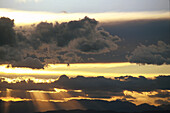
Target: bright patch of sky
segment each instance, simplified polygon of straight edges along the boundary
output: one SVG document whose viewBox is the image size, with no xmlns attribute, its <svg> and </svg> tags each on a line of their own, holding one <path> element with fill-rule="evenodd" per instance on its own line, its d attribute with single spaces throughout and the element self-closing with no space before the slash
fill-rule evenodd
<svg viewBox="0 0 170 113">
<path fill-rule="evenodd" d="M 70 13 L 77 13 L 86 12 L 90 13 L 113 12 L 130 12 L 157 11 L 169 11 L 169 0 L 0 0 L 0 8 L 6 8 L 19 10 L 34 11 L 42 11 L 59 13 L 64 11 Z"/>
</svg>

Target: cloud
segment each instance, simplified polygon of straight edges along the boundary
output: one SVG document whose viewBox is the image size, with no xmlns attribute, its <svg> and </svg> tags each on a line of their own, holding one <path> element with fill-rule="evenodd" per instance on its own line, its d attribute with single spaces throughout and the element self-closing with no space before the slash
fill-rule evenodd
<svg viewBox="0 0 170 113">
<path fill-rule="evenodd" d="M 65 53 L 62 57 L 62 58 L 65 63 L 69 63 L 80 62 L 84 62 L 82 58 L 77 55 L 76 53 L 72 52 L 69 52 Z"/>
<path fill-rule="evenodd" d="M 16 42 L 14 41 L 16 41 L 15 36 L 15 32 L 13 28 L 14 26 L 14 20 L 8 19 L 10 18 L 2 17 L 0 19 L 0 46 L 7 45 L 14 46 Z"/>
<path fill-rule="evenodd" d="M 160 97 L 164 98 L 169 97 L 169 92 L 166 92 L 166 90 L 170 90 L 170 88 L 168 85 L 170 81 L 170 76 L 161 76 L 157 77 L 154 79 L 148 79 L 142 76 L 138 77 L 126 76 L 121 77 L 117 77 L 114 79 L 106 78 L 101 76 L 97 77 L 90 77 L 78 76 L 74 78 L 70 78 L 65 75 L 63 75 L 59 77 L 59 79 L 51 83 L 46 83 L 34 84 L 36 83 L 22 81 L 22 82 L 6 84 L 6 82 L 1 81 L 1 88 L 6 88 L 22 90 L 27 90 L 31 89 L 40 90 L 47 90 L 55 88 L 60 88 L 70 90 L 82 90 L 84 93 L 89 95 L 89 97 L 95 97 L 100 98 L 105 97 L 109 98 L 113 96 L 125 96 L 123 92 L 124 90 L 142 92 L 146 92 L 155 91 L 158 93 L 154 95 L 148 95 L 151 97 Z M 162 91 L 160 93 L 160 90 L 164 90 Z M 31 67 L 34 68 L 36 67 Z"/>
<path fill-rule="evenodd" d="M 40 60 L 36 58 L 27 57 L 27 58 L 21 61 L 16 62 L 12 64 L 12 67 L 26 67 L 35 69 L 39 69 L 44 68 L 44 64 L 42 64 Z"/>
<path fill-rule="evenodd" d="M 12 64 L 13 63 L 21 60 L 23 56 L 22 57 L 22 52 L 15 48 L 16 47 L 13 47 L 6 45 L 4 46 L 0 46 L 0 64 L 7 64 L 11 63 Z"/>
<path fill-rule="evenodd" d="M 158 93 L 154 95 L 150 95 L 150 97 L 156 97 L 163 98 L 170 97 L 170 92 L 162 90 L 158 90 L 157 92 Z"/>
<path fill-rule="evenodd" d="M 98 22 L 94 19 L 90 19 L 89 17 L 85 17 L 77 21 L 72 21 L 59 24 L 57 21 L 55 24 L 46 22 L 40 22 L 39 24 L 35 25 L 25 28 L 25 27 L 13 28 L 14 24 L 14 20 L 8 18 L 2 17 L 0 20 L 0 29 L 1 35 L 0 42 L 1 54 L 1 60 L 0 58 L 1 63 L 11 63 L 15 67 L 17 66 L 22 67 L 39 68 L 43 66 L 38 62 L 49 64 L 47 63 L 66 62 L 84 62 L 83 54 L 101 54 L 110 52 L 115 51 L 118 47 L 117 43 L 121 40 L 118 36 L 113 36 L 111 35 L 103 29 L 99 30 L 98 27 Z M 40 64 L 36 67 L 35 64 L 28 64 L 28 58 L 30 62 L 34 60 L 26 57 L 30 57 L 40 59 L 36 63 Z M 13 55 L 14 51 L 18 54 Z M 20 63 L 24 63 L 23 65 Z M 12 57 L 9 56 L 14 56 Z"/>
<path fill-rule="evenodd" d="M 155 64 L 159 65 L 166 64 L 170 64 L 170 53 L 169 55 L 170 49 L 170 45 L 165 43 L 162 41 L 158 41 L 157 45 L 153 45 L 153 44 L 148 46 L 142 45 L 138 46 L 131 54 L 131 55 L 127 57 L 130 62 L 138 63 L 147 64 Z"/>
<path fill-rule="evenodd" d="M 12 61 L 7 59 L 3 59 L 7 53 L 0 56 L 3 57 L 0 62 L 10 63 L 16 61 L 20 61 L 29 57 L 40 59 L 41 63 L 47 64 L 52 63 L 75 62 L 99 62 L 128 61 L 125 57 L 130 51 L 134 50 L 128 57 L 129 61 L 138 63 L 157 64 L 169 64 L 169 55 L 166 53 L 169 52 L 169 45 L 164 43 L 163 41 L 158 41 L 158 44 L 156 45 L 153 44 L 148 46 L 141 45 L 136 48 L 138 44 L 131 45 L 129 38 L 126 39 L 122 34 L 123 40 L 112 31 L 110 33 L 104 30 L 96 20 L 88 17 L 84 17 L 83 19 L 61 23 L 55 22 L 56 23 L 41 22 L 36 25 L 33 25 L 27 28 L 23 27 L 13 29 L 13 21 L 8 18 L 4 19 L 2 17 L 0 26 L 6 25 L 8 33 L 3 31 L 3 29 L 1 29 L 4 38 L 0 38 L 1 42 L 0 43 L 0 47 L 4 49 L 3 45 L 7 49 L 4 51 L 11 50 L 15 51 L 19 54 L 14 56 Z M 158 21 L 159 25 L 163 21 Z M 11 37 L 8 37 L 8 34 L 11 34 Z M 151 23 L 149 22 L 144 21 L 144 23 Z M 138 22 L 139 26 L 142 23 Z M 140 39 L 136 39 L 137 42 Z M 88 58 L 93 58 L 91 60 Z M 156 21 L 151 21 L 152 22 Z"/>
<path fill-rule="evenodd" d="M 130 76 L 118 77 L 114 78 L 116 79 L 111 79 L 107 78 L 100 76 L 102 77 L 89 77 L 77 76 L 76 78 L 72 78 L 64 77 L 67 78 L 63 80 L 61 75 L 61 77 L 58 80 L 58 81 L 53 82 L 58 85 L 56 86 L 61 86 L 62 88 L 71 89 L 80 89 L 86 91 L 105 91 L 122 92 L 123 90 L 136 91 L 140 92 L 147 91 L 152 91 L 160 89 L 169 90 L 170 88 L 168 85 L 167 85 L 170 80 L 170 76 L 160 76 L 153 80 L 145 78 L 146 77 L 140 76 L 139 78 Z"/>
<path fill-rule="evenodd" d="M 20 50 L 17 43 L 16 34 L 15 30 L 13 29 L 14 25 L 14 20 L 12 20 L 9 18 L 5 17 L 1 17 L 0 20 L 0 64 L 6 64 L 15 62 L 21 60 L 23 57 L 22 49 Z"/>
<path fill-rule="evenodd" d="M 140 20 L 145 19 L 143 20 L 152 19 L 170 19 L 168 10 L 167 12 L 146 12 L 113 12 L 95 13 L 66 13 L 68 14 L 62 13 L 55 13 L 39 11 L 29 11 L 17 10 L 6 8 L 0 8 L 0 11 L 1 15 L 14 19 L 15 19 L 17 25 L 21 25 L 37 23 L 41 21 L 45 21 L 47 20 L 51 22 L 55 22 L 57 17 L 57 21 L 62 22 L 68 22 L 72 20 L 79 20 L 79 19 L 84 17 L 87 16 L 91 18 L 95 18 L 97 20 L 101 22 L 116 22 L 114 23 L 120 22 L 134 20 Z M 57 12 L 60 12 L 64 9 L 62 9 Z M 22 17 L 20 16 L 16 16 L 18 15 L 22 15 Z M 28 18 L 25 18 L 26 17 Z"/>
<path fill-rule="evenodd" d="M 27 48 L 27 54 L 31 55 L 31 54 L 36 56 L 36 58 L 40 58 L 41 57 L 46 63 L 57 62 L 84 62 L 83 54 L 101 54 L 111 52 L 111 51 L 115 51 L 118 47 L 117 42 L 121 41 L 120 37 L 111 35 L 103 29 L 99 30 L 98 27 L 98 23 L 95 19 L 91 19 L 87 17 L 84 17 L 83 19 L 76 21 L 72 21 L 59 24 L 57 21 L 55 24 L 46 22 L 42 22 L 36 25 L 34 29 L 33 29 L 28 37 L 26 42 L 28 42 L 32 48 L 32 50 L 30 47 L 29 51 Z M 57 57 L 57 60 L 53 60 L 56 59 Z M 49 61 L 51 62 L 46 62 Z"/>
<path fill-rule="evenodd" d="M 67 23 L 58 24 L 52 25 L 52 23 L 42 22 L 36 26 L 35 32 L 32 37 L 38 38 L 41 42 L 46 43 L 56 42 L 56 46 L 61 47 L 69 47 L 66 49 L 70 49 L 73 51 L 81 52 L 86 54 L 99 54 L 109 52 L 117 49 L 118 45 L 115 43 L 121 40 L 118 36 L 113 36 L 111 35 L 107 32 L 103 30 L 98 30 L 97 27 L 98 23 L 95 19 L 91 19 L 87 17 L 84 18 L 84 19 L 77 21 L 71 21 Z"/>
<path fill-rule="evenodd" d="M 155 100 L 155 103 L 163 105 L 161 104 L 166 105 L 170 104 L 170 102 L 169 102 L 165 100 L 166 101 L 162 100 L 158 99 L 159 100 Z"/>
<path fill-rule="evenodd" d="M 116 50 L 118 47 L 118 46 L 115 42 L 110 39 L 97 38 L 95 39 L 92 38 L 89 40 L 85 38 L 77 38 L 79 39 L 75 39 L 69 43 L 69 48 L 75 50 L 84 54 L 97 54 L 108 53 L 108 52 Z M 116 36 L 113 38 L 117 39 L 115 38 L 119 39 L 120 38 Z"/>
</svg>

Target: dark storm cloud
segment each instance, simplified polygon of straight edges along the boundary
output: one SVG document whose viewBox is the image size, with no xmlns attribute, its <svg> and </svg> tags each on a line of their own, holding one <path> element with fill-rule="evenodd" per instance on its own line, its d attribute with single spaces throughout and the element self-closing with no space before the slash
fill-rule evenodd
<svg viewBox="0 0 170 113">
<path fill-rule="evenodd" d="M 162 41 L 158 41 L 157 45 L 152 45 L 154 44 L 147 46 L 143 45 L 137 46 L 137 48 L 132 52 L 130 56 L 128 56 L 129 61 L 132 62 L 136 63 L 149 64 L 155 64 L 159 65 L 166 64 L 170 64 L 170 45 L 165 43 Z"/>
<path fill-rule="evenodd" d="M 39 59 L 35 58 L 27 57 L 27 58 L 21 61 L 16 62 L 12 64 L 12 67 L 25 67 L 29 68 L 38 69 L 44 68 L 44 66 Z"/>
</svg>

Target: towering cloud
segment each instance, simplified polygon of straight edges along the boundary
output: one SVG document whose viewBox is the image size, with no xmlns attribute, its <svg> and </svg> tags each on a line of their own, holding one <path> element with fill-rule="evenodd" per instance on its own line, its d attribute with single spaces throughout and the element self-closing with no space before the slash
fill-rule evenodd
<svg viewBox="0 0 170 113">
<path fill-rule="evenodd" d="M 16 40 L 15 39 L 15 32 L 13 28 L 14 26 L 14 20 L 8 19 L 10 18 L 2 17 L 0 19 L 0 46 L 6 45 L 10 45 L 10 46 L 14 45 Z"/>
<path fill-rule="evenodd" d="M 2 17 L 0 19 L 0 64 L 8 63 L 12 63 L 13 62 L 18 61 L 22 58 L 21 51 L 18 49 L 16 41 L 16 34 L 13 28 L 14 26 L 14 20 L 8 19 L 10 18 Z"/>
<path fill-rule="evenodd" d="M 27 48 L 31 48 L 30 49 L 26 51 L 28 57 L 29 56 L 35 56 L 35 58 L 39 58 L 43 62 L 47 63 L 64 62 L 82 62 L 85 60 L 80 56 L 83 56 L 83 54 L 101 54 L 110 52 L 116 50 L 118 47 L 117 43 L 121 40 L 118 36 L 113 36 L 109 34 L 109 33 L 102 29 L 100 31 L 98 28 L 98 23 L 95 19 L 91 19 L 87 17 L 77 21 L 71 21 L 66 23 L 62 23 L 60 24 L 56 22 L 55 24 L 46 22 L 42 22 L 36 25 L 34 29 L 30 34 L 25 37 L 30 37 L 28 38 L 24 38 L 26 43 L 28 43 L 24 45 L 31 45 Z"/>
<path fill-rule="evenodd" d="M 87 55 L 109 53 L 107 52 L 115 51 L 118 47 L 117 43 L 121 40 L 118 36 L 113 36 L 111 35 L 103 29 L 98 29 L 98 23 L 95 19 L 91 19 L 87 17 L 77 21 L 72 21 L 59 24 L 57 21 L 55 24 L 46 22 L 41 22 L 35 26 L 32 26 L 32 28 L 26 30 L 21 28 L 16 31 L 13 28 L 14 24 L 14 20 L 8 18 L 2 17 L 0 20 L 0 53 L 1 51 L 0 60 L 1 64 L 4 63 L 9 63 L 13 65 L 13 67 L 23 67 L 38 68 L 43 68 L 43 63 L 68 62 L 84 62 L 84 58 L 82 56 L 86 54 Z"/>
<path fill-rule="evenodd" d="M 117 49 L 117 44 L 114 42 L 120 41 L 120 38 L 117 36 L 113 36 L 111 35 L 107 32 L 103 30 L 98 30 L 97 27 L 98 23 L 96 20 L 85 17 L 84 19 L 77 21 L 71 21 L 67 23 L 58 24 L 57 22 L 54 26 L 52 23 L 42 22 L 37 25 L 35 29 L 35 31 L 32 35 L 33 39 L 35 39 L 41 41 L 42 43 L 46 43 L 51 44 L 49 43 L 54 43 L 59 47 L 70 47 L 66 49 L 72 49 L 72 51 L 77 50 L 80 52 L 91 54 L 89 53 L 100 53 L 112 51 Z"/>
</svg>

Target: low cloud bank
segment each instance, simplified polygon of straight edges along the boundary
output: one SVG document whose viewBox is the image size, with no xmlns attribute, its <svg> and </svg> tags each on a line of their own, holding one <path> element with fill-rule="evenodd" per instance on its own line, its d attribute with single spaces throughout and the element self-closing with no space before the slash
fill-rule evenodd
<svg viewBox="0 0 170 113">
<path fill-rule="evenodd" d="M 135 77 L 129 76 L 115 77 L 115 79 L 111 79 L 103 77 L 88 77 L 78 76 L 74 78 L 70 78 L 65 75 L 63 75 L 59 77 L 59 79 L 53 82 L 49 83 L 35 83 L 31 80 L 26 81 L 24 80 L 20 82 L 14 83 L 8 83 L 3 80 L 5 78 L 1 78 L 0 86 L 1 84 L 0 90 L 6 90 L 6 88 L 10 89 L 19 90 L 43 90 L 47 91 L 54 88 L 58 88 L 70 90 L 81 90 L 90 97 L 99 98 L 109 98 L 113 96 L 125 96 L 123 92 L 126 90 L 130 91 L 143 92 L 157 91 L 157 94 L 149 96 L 153 98 L 157 97 L 162 98 L 166 98 L 170 96 L 169 92 L 165 90 L 170 90 L 170 84 L 169 86 L 170 80 L 170 76 L 159 76 L 154 79 L 150 79 L 143 77 L 145 76 Z M 129 97 L 126 94 L 127 98 L 132 98 L 134 97 Z M 166 91 L 161 91 L 164 90 Z"/>
</svg>

